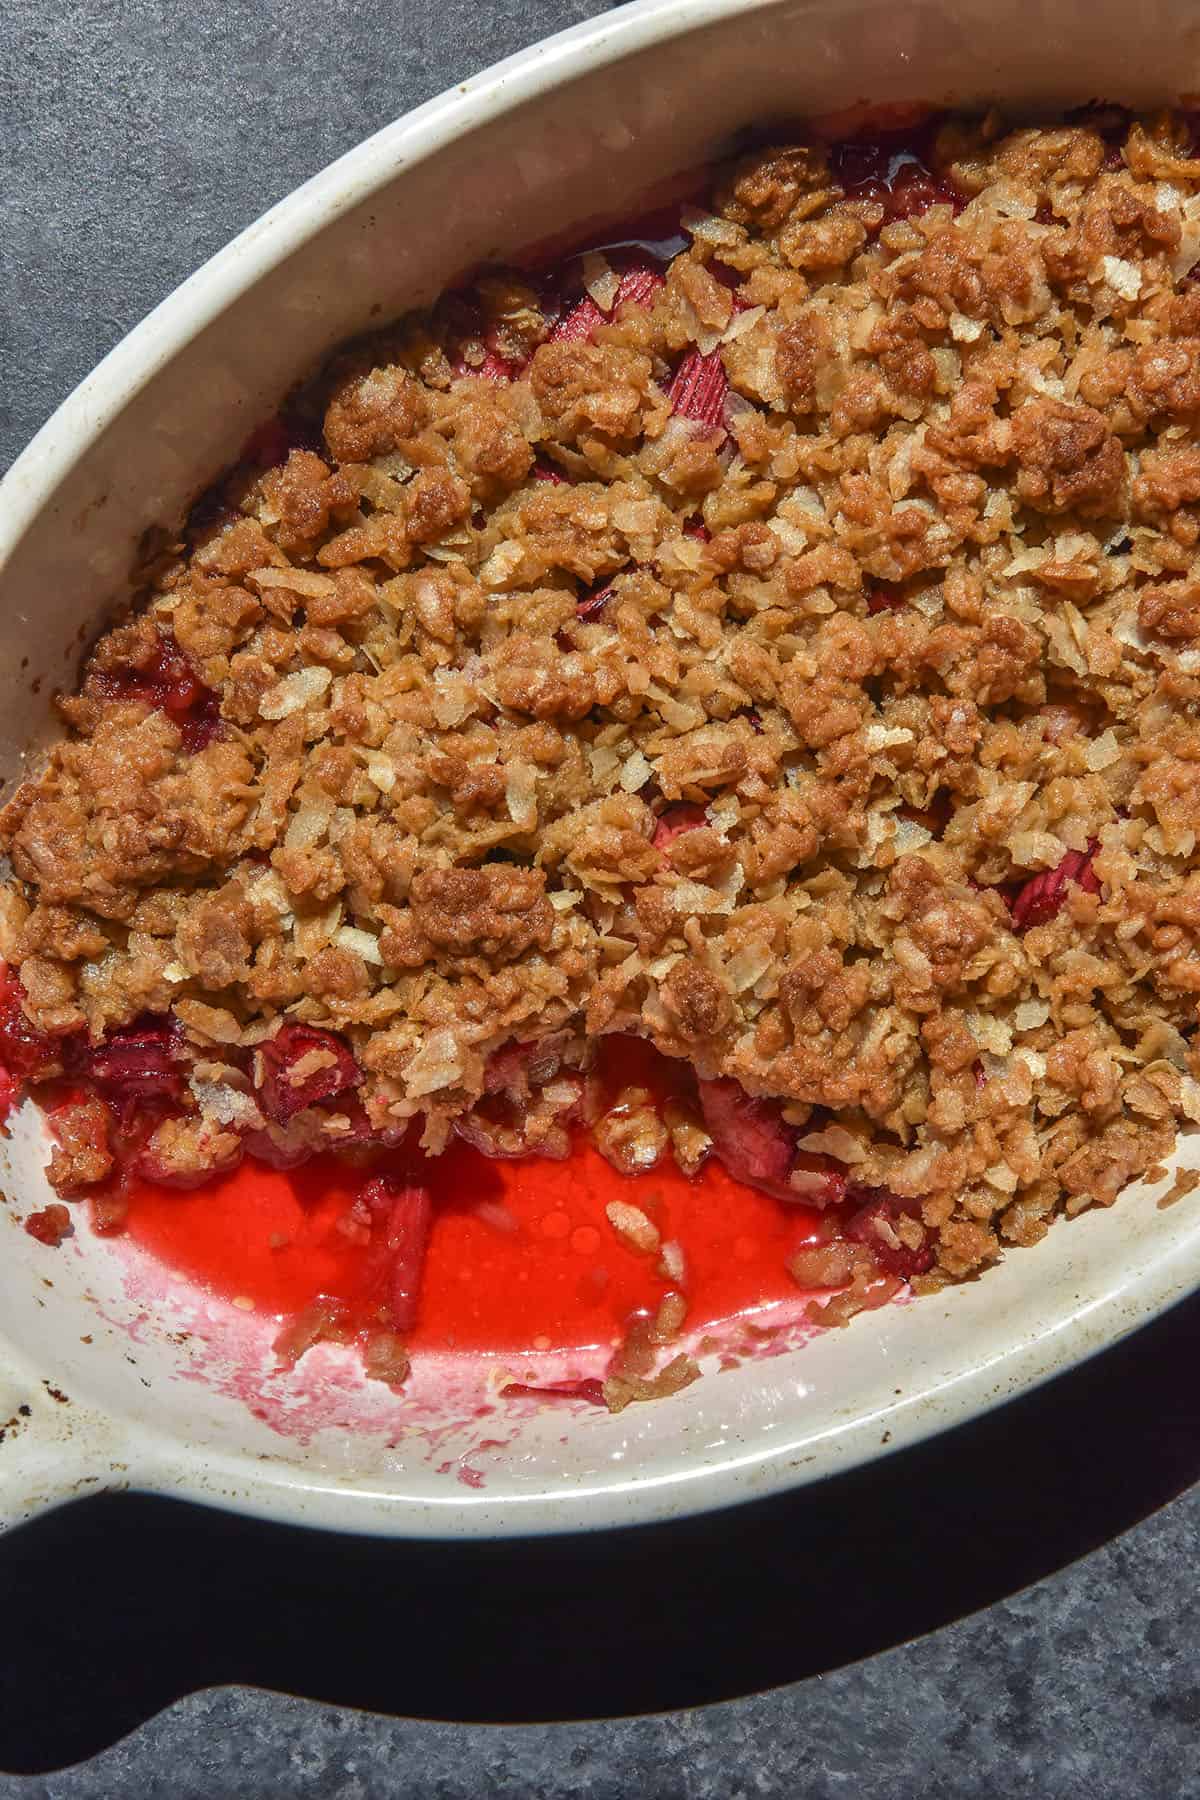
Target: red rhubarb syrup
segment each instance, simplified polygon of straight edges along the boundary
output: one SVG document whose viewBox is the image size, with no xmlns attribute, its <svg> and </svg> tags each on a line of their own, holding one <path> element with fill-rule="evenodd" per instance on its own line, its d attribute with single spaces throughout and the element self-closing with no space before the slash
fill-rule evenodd
<svg viewBox="0 0 1200 1800">
<path fill-rule="evenodd" d="M 797 1292 L 785 1266 L 791 1253 L 814 1238 L 818 1215 L 806 1207 L 784 1203 L 736 1181 L 713 1159 L 691 1180 L 668 1158 L 652 1172 L 630 1178 L 611 1167 L 580 1130 L 567 1160 L 494 1161 L 458 1141 L 436 1160 L 400 1150 L 363 1169 L 330 1155 L 285 1173 L 252 1162 L 198 1190 L 181 1192 L 139 1183 L 132 1191 L 127 1231 L 162 1263 L 224 1297 L 250 1301 L 261 1312 L 281 1316 L 298 1312 L 320 1295 L 354 1302 L 361 1297 L 366 1251 L 338 1228 L 369 1172 L 388 1171 L 430 1187 L 434 1217 L 411 1344 L 414 1348 L 498 1352 L 559 1350 L 613 1344 L 637 1309 L 654 1309 L 673 1285 L 656 1269 L 657 1258 L 636 1253 L 617 1238 L 604 1209 L 614 1199 L 639 1206 L 684 1250 L 689 1326 L 700 1326 L 754 1312 Z M 661 1060 L 626 1038 L 606 1054 L 606 1087 L 635 1081 L 663 1092 L 671 1083 Z"/>
</svg>

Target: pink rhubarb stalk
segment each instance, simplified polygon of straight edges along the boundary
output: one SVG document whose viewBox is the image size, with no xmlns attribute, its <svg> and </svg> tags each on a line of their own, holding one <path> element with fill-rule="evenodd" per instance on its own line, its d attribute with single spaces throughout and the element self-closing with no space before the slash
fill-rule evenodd
<svg viewBox="0 0 1200 1800">
<path fill-rule="evenodd" d="M 724 402 L 728 387 L 728 380 L 719 349 L 706 355 L 694 348 L 686 354 L 678 367 L 668 392 L 673 414 L 695 422 L 706 433 L 722 429 Z"/>
<path fill-rule="evenodd" d="M 1066 900 L 1068 887 L 1074 883 L 1087 892 L 1097 894 L 1101 892 L 1101 884 L 1092 867 L 1092 861 L 1099 847 L 1098 839 L 1089 842 L 1086 852 L 1068 851 L 1055 868 L 1041 872 L 1023 884 L 1009 902 L 1014 929 L 1019 932 L 1047 923 L 1057 914 Z"/>
</svg>

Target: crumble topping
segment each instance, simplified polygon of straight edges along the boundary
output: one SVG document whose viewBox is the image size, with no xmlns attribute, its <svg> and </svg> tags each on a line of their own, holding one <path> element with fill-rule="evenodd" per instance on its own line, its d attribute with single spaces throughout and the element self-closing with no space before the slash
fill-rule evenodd
<svg viewBox="0 0 1200 1800">
<path fill-rule="evenodd" d="M 57 1108 L 52 1182 L 71 1196 L 110 1177 L 117 1133 L 102 1101 L 159 1109 L 137 1165 L 159 1179 L 194 1183 L 249 1152 L 287 1161 L 326 1146 L 419 1140 L 436 1154 L 455 1130 L 490 1154 L 566 1154 L 569 1123 L 586 1109 L 587 1040 L 633 1032 L 696 1070 L 695 1106 L 632 1092 L 596 1126 L 604 1154 L 637 1170 L 671 1153 L 691 1172 L 714 1147 L 736 1175 L 838 1214 L 843 1228 L 795 1259 L 800 1285 L 843 1290 L 820 1313 L 833 1323 L 898 1291 L 964 1277 L 1043 1235 L 1052 1216 L 1110 1202 L 1200 1115 L 1195 1029 L 1200 988 L 1200 285 L 1200 168 L 1187 121 L 1166 116 L 1010 131 L 992 117 L 931 128 L 920 155 L 878 144 L 771 146 L 722 172 L 709 206 L 684 208 L 682 250 L 669 262 L 612 247 L 568 261 L 565 278 L 502 270 L 342 355 L 241 465 L 159 570 L 145 609 L 100 639 L 78 692 L 58 702 L 68 733 L 1 815 L 15 876 L 0 894 L 0 945 L 21 986 L 6 999 L 9 1070 L 33 1082 L 83 1070 L 92 1089 Z M 658 1254 L 656 1227 L 630 1204 L 613 1227 L 646 1254 Z"/>
</svg>

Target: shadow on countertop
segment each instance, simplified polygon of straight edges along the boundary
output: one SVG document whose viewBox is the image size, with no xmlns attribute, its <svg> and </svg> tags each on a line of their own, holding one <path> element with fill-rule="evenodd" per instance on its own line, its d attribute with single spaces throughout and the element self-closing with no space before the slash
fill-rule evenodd
<svg viewBox="0 0 1200 1800">
<path fill-rule="evenodd" d="M 28 1773 L 88 1757 L 182 1694 L 211 1684 L 253 1684 L 380 1712 L 474 1722 L 617 1716 L 706 1704 L 827 1671 L 935 1629 L 1039 1579 L 1134 1524 L 1200 1478 L 1200 1294 L 1082 1368 L 966 1427 L 795 1495 L 669 1526 L 561 1539 L 484 1545 L 395 1544 L 268 1526 L 165 1500 L 120 1495 L 82 1502 L 27 1526 L 0 1543 L 0 1609 L 8 1650 L 0 1683 L 0 1769 Z"/>
</svg>

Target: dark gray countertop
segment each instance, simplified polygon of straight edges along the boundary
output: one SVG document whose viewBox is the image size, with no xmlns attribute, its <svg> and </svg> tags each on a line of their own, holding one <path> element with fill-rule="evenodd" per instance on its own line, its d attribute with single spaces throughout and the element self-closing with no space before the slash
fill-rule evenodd
<svg viewBox="0 0 1200 1800">
<path fill-rule="evenodd" d="M 490 1795 L 623 1800 L 725 1800 L 729 1797 L 1085 1796 L 1200 1795 L 1200 1618 L 1194 1570 L 1200 1534 L 1200 1303 L 1193 1302 L 1075 1375 L 975 1426 L 809 1495 L 662 1532 L 494 1550 L 373 1546 L 275 1531 L 160 1502 L 123 1497 L 81 1504 L 0 1544 L 0 1609 L 7 1652 L 0 1678 L 0 1770 L 0 1800 L 239 1800 L 278 1795 L 340 1800 L 476 1800 Z M 0 13 L 0 466 L 7 463 L 65 394 L 153 303 L 269 204 L 376 127 L 502 54 L 604 8 L 587 0 L 362 0 L 344 7 L 293 0 L 9 0 Z"/>
</svg>

